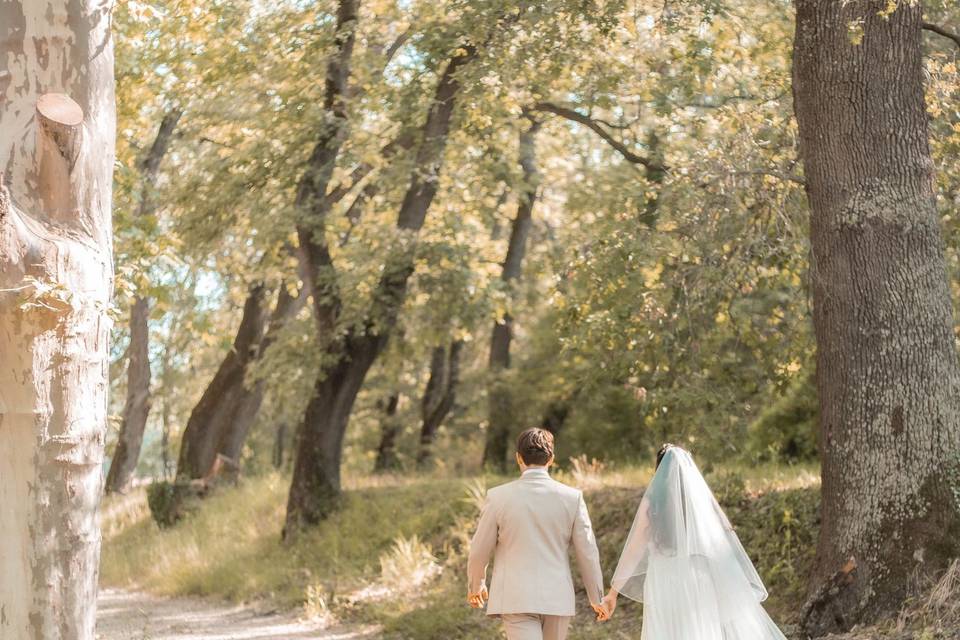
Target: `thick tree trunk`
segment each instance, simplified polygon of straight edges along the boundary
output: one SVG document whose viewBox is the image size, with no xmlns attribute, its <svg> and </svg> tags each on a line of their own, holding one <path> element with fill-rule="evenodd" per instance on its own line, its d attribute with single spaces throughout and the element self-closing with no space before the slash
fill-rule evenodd
<svg viewBox="0 0 960 640">
<path fill-rule="evenodd" d="M 508 311 L 501 321 L 495 323 L 492 331 L 489 360 L 490 384 L 488 390 L 488 421 L 483 460 L 484 464 L 498 470 L 506 470 L 508 451 L 508 442 L 512 425 L 511 391 L 505 385 L 501 379 L 502 372 L 510 367 L 510 349 L 513 333 L 513 318 Z M 508 248 L 501 272 L 502 280 L 509 285 L 520 278 L 528 238 L 532 225 L 532 214 L 540 178 L 536 160 L 536 136 L 541 124 L 535 121 L 520 134 L 519 159 L 522 169 L 523 181 L 519 196 L 517 213 L 512 225 Z"/>
<path fill-rule="evenodd" d="M 400 395 L 398 392 L 394 392 L 387 398 L 386 402 L 378 401 L 378 406 L 382 409 L 383 413 L 381 420 L 381 437 L 374 466 L 374 473 L 381 473 L 396 470 L 399 466 L 399 461 L 396 452 L 396 440 L 400 429 L 400 425 L 396 418 Z"/>
<path fill-rule="evenodd" d="M 794 58 L 794 97 L 811 211 L 811 280 L 813 285 L 822 458 L 822 523 L 814 578 L 803 622 L 813 636 L 896 612 L 915 573 L 929 574 L 942 568 L 960 539 L 957 494 L 960 457 L 960 374 L 953 330 L 952 310 L 936 205 L 924 99 L 920 4 L 898 3 L 888 16 L 886 1 L 796 0 L 797 22 Z"/>
<path fill-rule="evenodd" d="M 151 405 L 150 398 L 151 373 L 149 359 L 149 326 L 150 304 L 146 297 L 137 295 L 131 308 L 130 319 L 130 336 L 127 393 L 119 435 L 105 487 L 107 493 L 124 493 L 128 489 L 137 465 Z M 168 149 L 182 112 L 177 108 L 164 115 L 155 138 L 147 153 L 139 163 L 142 174 L 140 200 L 138 215 L 142 217 L 152 214 L 154 207 L 152 193 L 156 186 L 160 164 Z"/>
<path fill-rule="evenodd" d="M 459 378 L 459 367 L 460 355 L 465 342 L 461 340 L 453 340 L 448 348 L 440 346 L 435 348 L 432 355 L 430 376 L 424 394 L 421 408 L 422 420 L 420 440 L 417 461 L 419 467 L 424 468 L 431 464 L 433 442 L 440 427 L 454 406 Z"/>
<path fill-rule="evenodd" d="M 0 636 L 5 640 L 93 640 L 100 540 L 96 511 L 99 503 L 107 407 L 108 342 L 111 323 L 106 312 L 112 296 L 111 193 L 115 122 L 110 2 L 95 0 L 0 2 L 0 186 L 0 236 L 0 581 Z"/>
<path fill-rule="evenodd" d="M 314 277 L 314 308 L 320 340 L 327 340 L 327 357 L 331 363 L 320 375 L 299 430 L 299 439 L 283 537 L 288 539 L 303 527 L 320 522 L 333 508 L 340 493 L 340 471 L 343 440 L 352 408 L 367 372 L 386 345 L 406 296 L 408 280 L 413 272 L 416 239 L 436 192 L 456 98 L 460 88 L 457 73 L 475 57 L 476 49 L 466 45 L 451 58 L 435 90 L 435 98 L 422 131 L 422 140 L 411 171 L 410 184 L 398 213 L 397 224 L 402 240 L 399 247 L 386 256 L 383 272 L 373 297 L 374 304 L 362 328 L 350 328 L 341 339 L 329 340 L 338 319 L 339 303 L 330 256 L 325 239 L 321 234 L 299 237 L 311 241 L 311 247 L 302 254 L 309 260 L 311 274 L 327 271 L 326 278 Z M 322 295 L 317 295 L 317 286 L 323 282 Z"/>
<path fill-rule="evenodd" d="M 220 450 L 221 439 L 238 417 L 238 412 L 246 409 L 247 391 L 243 383 L 248 366 L 258 355 L 266 324 L 264 305 L 265 289 L 261 282 L 251 288 L 244 307 L 240 325 L 233 346 L 222 362 L 213 379 L 192 411 L 182 437 L 176 476 L 180 482 L 207 477 L 213 468 Z"/>
</svg>

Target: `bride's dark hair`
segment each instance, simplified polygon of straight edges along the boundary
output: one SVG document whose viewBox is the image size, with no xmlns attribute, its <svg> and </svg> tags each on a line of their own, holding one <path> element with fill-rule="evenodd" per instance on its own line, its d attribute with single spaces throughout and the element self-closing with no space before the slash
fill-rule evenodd
<svg viewBox="0 0 960 640">
<path fill-rule="evenodd" d="M 669 443 L 664 443 L 661 447 L 657 453 L 656 460 L 656 465 L 655 469 L 659 467 L 661 463 L 663 458 L 668 450 L 676 445 Z"/>
</svg>

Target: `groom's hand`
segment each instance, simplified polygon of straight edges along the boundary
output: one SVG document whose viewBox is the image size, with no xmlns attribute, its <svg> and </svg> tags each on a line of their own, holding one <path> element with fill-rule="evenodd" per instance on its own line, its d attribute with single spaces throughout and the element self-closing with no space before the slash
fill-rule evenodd
<svg viewBox="0 0 960 640">
<path fill-rule="evenodd" d="M 472 593 L 468 594 L 468 603 L 472 608 L 479 609 L 483 607 L 488 597 L 488 592 L 485 586 L 477 593 Z"/>
</svg>

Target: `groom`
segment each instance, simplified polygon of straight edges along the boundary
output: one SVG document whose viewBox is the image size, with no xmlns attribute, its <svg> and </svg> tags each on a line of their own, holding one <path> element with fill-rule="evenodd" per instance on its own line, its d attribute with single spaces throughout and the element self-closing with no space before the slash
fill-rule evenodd
<svg viewBox="0 0 960 640">
<path fill-rule="evenodd" d="M 518 480 L 490 489 L 471 545 L 468 563 L 469 605 L 480 609 L 488 597 L 486 574 L 490 556 L 495 555 L 486 614 L 502 618 L 508 640 L 564 640 L 575 611 L 574 589 L 568 557 L 569 547 L 573 546 L 589 600 L 599 620 L 607 620 L 608 614 L 602 605 L 603 580 L 595 538 L 585 503 L 581 492 L 551 479 L 548 470 L 554 461 L 554 437 L 544 429 L 535 428 L 524 431 L 519 437 L 516 458 L 522 474 Z"/>
</svg>

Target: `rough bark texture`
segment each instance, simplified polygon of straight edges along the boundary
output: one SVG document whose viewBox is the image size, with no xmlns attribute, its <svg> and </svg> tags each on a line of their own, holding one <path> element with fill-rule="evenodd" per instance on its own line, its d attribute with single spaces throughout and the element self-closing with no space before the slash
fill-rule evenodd
<svg viewBox="0 0 960 640">
<path fill-rule="evenodd" d="M 794 97 L 811 211 L 812 275 L 822 456 L 822 526 L 810 598 L 804 613 L 804 626 L 814 636 L 896 612 L 914 574 L 936 572 L 956 549 L 958 522 L 957 464 L 960 453 L 960 375 L 953 331 L 952 311 L 935 200 L 922 79 L 920 4 L 899 3 L 891 15 L 882 15 L 886 2 L 798 0 L 794 63 Z M 862 42 L 851 43 L 850 25 L 862 24 Z"/>
<path fill-rule="evenodd" d="M 382 409 L 383 413 L 381 420 L 381 436 L 374 467 L 376 474 L 395 470 L 399 468 L 399 462 L 396 452 L 396 439 L 400 429 L 400 425 L 396 417 L 400 396 L 399 392 L 394 392 L 387 398 L 386 402 L 378 401 L 378 406 Z"/>
<path fill-rule="evenodd" d="M 505 470 L 507 464 L 508 444 L 512 423 L 511 393 L 501 379 L 501 373 L 510 366 L 510 349 L 513 333 L 513 318 L 508 311 L 501 321 L 494 324 L 491 339 L 489 359 L 490 383 L 488 391 L 488 428 L 486 434 L 483 463 L 499 470 Z M 519 195 L 517 213 L 512 225 L 507 252 L 500 277 L 508 286 L 521 276 L 523 261 L 532 224 L 532 214 L 540 178 L 536 160 L 535 138 L 540 126 L 539 122 L 534 122 L 520 134 L 519 161 L 522 169 L 523 181 Z"/>
<path fill-rule="evenodd" d="M 109 322 L 106 312 L 112 295 L 111 188 L 115 126 L 110 3 L 98 0 L 32 0 L 0 3 L 0 184 L 0 240 L 0 558 L 0 636 L 5 640 L 93 640 L 100 539 L 97 517 L 106 426 Z"/>
<path fill-rule="evenodd" d="M 440 427 L 455 404 L 457 387 L 459 383 L 460 356 L 465 342 L 459 339 L 451 341 L 450 348 L 436 347 L 432 353 L 430 374 L 421 405 L 422 420 L 420 442 L 417 459 L 418 466 L 425 467 L 431 463 L 433 442 Z"/>
<path fill-rule="evenodd" d="M 386 345 L 406 296 L 408 280 L 413 272 L 416 239 L 436 192 L 457 95 L 460 89 L 457 73 L 475 57 L 476 49 L 466 45 L 451 58 L 440 78 L 427 119 L 423 126 L 421 142 L 416 154 L 409 185 L 397 217 L 399 244 L 386 257 L 383 272 L 373 297 L 374 304 L 361 328 L 349 328 L 342 337 L 331 340 L 339 312 L 339 295 L 325 238 L 318 232 L 307 238 L 301 233 L 301 241 L 308 240 L 313 246 L 301 254 L 309 261 L 311 274 L 319 274 L 325 269 L 326 277 L 315 277 L 311 285 L 314 289 L 314 309 L 320 339 L 326 341 L 327 359 L 331 363 L 319 376 L 300 428 L 284 533 L 286 539 L 305 526 L 317 523 L 329 513 L 340 494 L 340 473 L 343 439 L 355 400 L 368 371 Z M 326 100 L 335 105 L 339 98 Z"/>
<path fill-rule="evenodd" d="M 233 346 L 219 367 L 213 379 L 192 411 L 182 437 L 176 477 L 181 482 L 206 477 L 211 471 L 219 453 L 221 439 L 239 417 L 239 413 L 249 409 L 245 406 L 248 393 L 243 383 L 248 365 L 256 359 L 266 326 L 266 315 L 264 307 L 265 289 L 263 283 L 251 287 Z"/>
<path fill-rule="evenodd" d="M 150 398 L 151 373 L 149 359 L 149 326 L 150 304 L 148 298 L 137 295 L 130 311 L 130 336 L 127 391 L 121 426 L 105 488 L 107 493 L 124 493 L 128 489 L 137 465 L 151 405 Z M 153 142 L 139 164 L 141 175 L 141 189 L 138 215 L 142 217 L 152 214 L 155 208 L 152 193 L 156 186 L 161 162 L 167 151 L 182 113 L 178 108 L 164 114 Z"/>
</svg>

